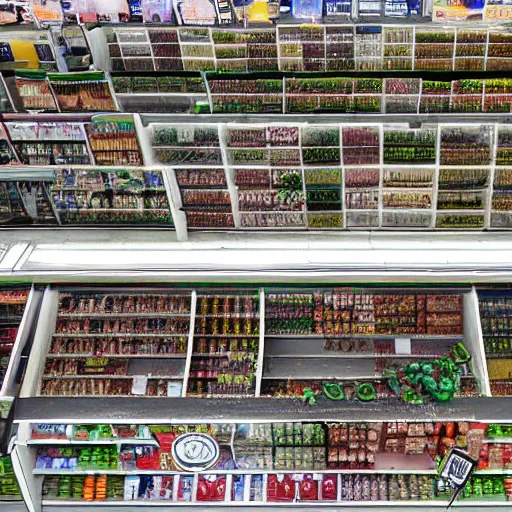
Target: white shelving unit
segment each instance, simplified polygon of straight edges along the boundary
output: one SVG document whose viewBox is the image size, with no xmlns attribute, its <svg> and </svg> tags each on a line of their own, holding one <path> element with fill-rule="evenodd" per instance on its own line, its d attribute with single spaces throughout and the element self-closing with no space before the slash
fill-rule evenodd
<svg viewBox="0 0 512 512">
<path fill-rule="evenodd" d="M 184 37 L 183 32 L 191 32 L 189 27 L 136 27 L 116 27 L 100 28 L 87 32 L 96 65 L 101 69 L 118 71 L 121 65 L 128 71 L 142 71 L 163 70 L 159 60 L 173 59 L 173 67 L 167 71 L 192 70 L 221 70 L 259 71 L 251 61 L 255 58 L 248 55 L 248 47 L 252 44 L 276 45 L 276 57 L 259 57 L 277 61 L 279 71 L 339 71 L 338 67 L 333 67 L 329 46 L 336 43 L 351 44 L 352 52 L 347 59 L 354 64 L 349 69 L 364 71 L 386 69 L 424 71 L 434 70 L 443 71 L 468 71 L 467 66 L 463 61 L 473 59 L 477 71 L 491 71 L 496 69 L 494 62 L 500 58 L 488 56 L 488 48 L 497 44 L 507 44 L 489 41 L 488 34 L 498 33 L 496 28 L 475 25 L 451 27 L 439 25 L 434 29 L 425 25 L 384 25 L 373 23 L 355 25 L 347 24 L 314 25 L 315 34 L 319 36 L 309 41 L 310 26 L 287 23 L 264 29 L 229 29 L 229 33 L 234 34 L 235 39 L 223 41 L 221 34 L 224 29 L 208 28 L 208 37 L 194 43 L 210 50 L 203 50 L 203 56 L 189 56 L 190 38 Z M 176 40 L 166 44 L 175 44 L 179 50 L 175 56 L 157 58 L 153 47 L 163 44 L 151 40 L 151 32 L 176 32 Z M 119 54 L 111 58 L 98 50 L 106 39 L 106 34 L 116 34 L 117 42 L 108 43 L 121 49 Z M 265 32 L 276 34 L 272 41 L 264 42 L 237 40 L 237 35 L 247 33 L 254 34 Z M 384 49 L 394 44 L 410 47 L 407 55 L 386 55 Z M 412 32 L 412 39 L 402 42 L 391 43 L 392 33 L 406 30 Z M 485 50 L 482 55 L 467 56 L 465 50 L 469 44 L 481 44 Z M 241 55 L 225 57 L 215 51 L 221 48 L 237 48 Z M 438 58 L 431 50 L 438 45 L 440 49 L 447 45 L 451 46 L 445 57 Z M 446 42 L 429 39 L 429 33 L 446 34 Z M 143 55 L 130 53 L 130 45 L 148 49 Z M 303 44 L 310 48 L 313 44 L 318 46 L 318 50 L 310 55 L 303 53 Z M 342 31 L 347 37 L 341 41 L 334 39 L 333 30 Z M 131 64 L 131 60 L 142 56 L 147 63 Z M 477 38 L 477 42 L 469 43 L 470 38 Z M 410 65 L 403 64 L 406 59 L 411 60 Z M 396 68 L 388 67 L 396 61 Z M 482 32 L 485 37 L 485 41 L 480 40 Z M 112 63 L 112 58 L 120 63 Z M 436 63 L 432 68 L 431 61 Z"/>
</svg>

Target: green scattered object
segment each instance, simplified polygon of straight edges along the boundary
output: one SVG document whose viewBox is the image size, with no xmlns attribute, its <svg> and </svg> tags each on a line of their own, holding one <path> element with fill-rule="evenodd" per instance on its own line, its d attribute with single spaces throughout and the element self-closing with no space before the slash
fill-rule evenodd
<svg viewBox="0 0 512 512">
<path fill-rule="evenodd" d="M 445 402 L 451 400 L 460 388 L 460 366 L 469 362 L 471 358 L 470 354 L 462 343 L 456 343 L 449 354 L 444 355 L 440 358 L 434 360 L 410 363 L 401 369 L 391 368 L 385 369 L 383 373 L 388 379 L 388 386 L 397 396 L 401 396 L 407 403 L 419 404 L 424 402 L 424 398 L 429 396 L 440 402 Z"/>
<path fill-rule="evenodd" d="M 356 390 L 356 394 L 359 399 L 363 401 L 369 401 L 374 400 L 377 396 L 375 389 L 372 383 L 362 383 L 357 385 Z"/>
<path fill-rule="evenodd" d="M 345 395 L 340 385 L 336 383 L 327 382 L 323 384 L 323 392 L 328 399 L 335 400 L 341 400 L 345 398 Z"/>
<path fill-rule="evenodd" d="M 311 406 L 316 404 L 316 399 L 314 391 L 311 388 L 308 387 L 304 388 L 303 401 L 304 403 L 309 405 Z"/>
</svg>

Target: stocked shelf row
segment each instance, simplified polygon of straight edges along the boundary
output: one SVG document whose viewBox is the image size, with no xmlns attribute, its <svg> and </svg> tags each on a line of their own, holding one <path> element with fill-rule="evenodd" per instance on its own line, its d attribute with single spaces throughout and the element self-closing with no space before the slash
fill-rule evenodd
<svg viewBox="0 0 512 512">
<path fill-rule="evenodd" d="M 387 114 L 391 117 L 396 114 L 440 114 L 453 113 L 476 114 L 507 114 L 511 112 L 512 80 L 503 78 L 439 81 L 416 78 L 353 78 L 334 76 L 318 78 L 316 73 L 298 77 L 285 77 L 279 73 L 262 78 L 255 74 L 238 73 L 233 79 L 223 74 L 212 73 L 202 77 L 197 72 L 189 75 L 157 73 L 153 76 L 144 76 L 115 74 L 112 78 L 101 72 L 54 74 L 18 71 L 11 76 L 5 75 L 0 85 L 0 104 L 4 114 L 15 113 L 107 112 L 119 110 L 129 113 L 177 113 L 252 114 L 287 113 L 291 114 L 338 113 Z"/>
<path fill-rule="evenodd" d="M 149 122 L 144 128 L 138 116 L 94 115 L 91 122 L 57 121 L 40 122 L 6 121 L 3 134 L 5 170 L 1 171 L 3 224 L 11 226 L 36 225 L 107 225 L 111 224 L 164 226 L 177 225 L 181 236 L 189 229 L 223 228 L 228 229 L 337 229 L 370 228 L 440 229 L 455 228 L 478 229 L 506 229 L 512 226 L 510 129 L 506 123 L 424 124 L 418 129 L 402 123 L 336 123 L 314 124 L 290 122 L 263 124 Z M 145 161 L 147 168 L 136 167 Z"/>
<path fill-rule="evenodd" d="M 38 323 L 35 346 L 28 367 L 31 376 L 25 379 L 21 396 L 96 396 L 202 397 L 301 396 L 305 386 L 321 393 L 323 381 L 340 382 L 338 391 L 349 401 L 362 393 L 358 382 L 372 382 L 373 398 L 390 398 L 395 394 L 387 385 L 388 369 L 415 361 L 420 362 L 459 350 L 463 342 L 473 356 L 473 361 L 458 368 L 458 395 L 467 397 L 490 394 L 483 341 L 478 331 L 474 300 L 477 294 L 469 290 L 452 292 L 388 290 L 384 293 L 376 290 L 324 289 L 298 291 L 244 290 L 157 291 L 153 292 L 85 290 L 78 292 L 47 288 L 41 307 L 45 321 Z"/>
<path fill-rule="evenodd" d="M 99 69 L 114 71 L 202 71 L 245 72 L 278 71 L 381 71 L 505 71 L 509 69 L 509 35 L 495 28 L 440 27 L 434 28 L 423 25 L 405 26 L 395 25 L 280 25 L 271 29 L 247 29 L 243 31 L 228 31 L 220 29 L 158 28 L 145 28 L 111 27 L 93 30 L 87 34 L 93 45 L 108 45 L 109 60 L 102 55 L 95 56 L 95 62 Z"/>
<path fill-rule="evenodd" d="M 442 503 L 450 500 L 453 490 L 437 474 L 437 459 L 456 445 L 478 461 L 478 467 L 464 489 L 459 502 L 484 500 L 490 505 L 506 504 L 510 496 L 509 473 L 510 450 L 499 442 L 511 426 L 471 422 L 303 422 L 235 423 L 131 425 L 82 424 L 78 425 L 21 423 L 13 456 L 23 463 L 25 488 L 35 511 L 47 505 L 68 506 L 87 504 L 176 505 L 180 503 L 199 504 L 208 502 L 256 505 L 267 503 L 294 506 L 299 503 L 338 505 L 345 503 L 379 506 L 383 503 Z M 196 473 L 192 473 L 178 445 L 187 443 L 188 439 L 208 450 L 195 457 Z M 62 441 L 77 443 L 75 448 L 61 448 Z"/>
</svg>

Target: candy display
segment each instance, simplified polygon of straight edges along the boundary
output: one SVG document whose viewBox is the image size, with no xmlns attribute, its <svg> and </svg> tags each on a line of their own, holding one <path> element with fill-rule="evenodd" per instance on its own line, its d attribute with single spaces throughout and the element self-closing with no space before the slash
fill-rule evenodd
<svg viewBox="0 0 512 512">
<path fill-rule="evenodd" d="M 212 36 L 217 65 L 217 69 L 225 71 L 239 71 L 244 72 L 267 71 L 278 70 L 277 34 L 275 30 L 247 30 L 243 32 L 236 32 L 225 30 L 219 30 L 213 29 Z"/>
<path fill-rule="evenodd" d="M 343 227 L 343 216 L 341 212 L 343 203 L 341 192 L 341 172 L 337 169 L 307 169 L 305 172 L 306 196 L 306 204 L 308 212 L 307 220 L 309 228 L 339 228 Z"/>
<path fill-rule="evenodd" d="M 391 290 L 386 294 L 380 294 L 376 291 L 342 290 L 331 290 L 302 293 L 277 294 L 271 293 L 266 297 L 266 333 L 271 334 L 296 334 L 355 335 L 392 335 L 407 334 L 419 336 L 429 335 L 454 336 L 462 336 L 462 295 L 413 294 L 409 295 L 401 293 L 394 295 Z"/>
<path fill-rule="evenodd" d="M 94 116 L 88 128 L 88 135 L 91 148 L 97 165 L 139 166 L 143 164 L 141 151 L 140 150 L 134 125 L 133 116 L 117 116 Z"/>
<path fill-rule="evenodd" d="M 234 227 L 234 221 L 232 211 L 231 200 L 224 171 L 220 169 L 183 169 L 175 171 L 176 179 L 182 195 L 183 210 L 186 212 L 188 228 L 211 228 Z"/>
<path fill-rule="evenodd" d="M 189 164 L 200 164 L 219 165 L 222 163 L 221 158 L 221 153 L 217 126 L 208 126 L 204 125 L 196 126 L 180 126 L 154 125 L 152 132 L 153 156 L 156 162 L 165 165 L 180 164 L 184 163 Z"/>
<path fill-rule="evenodd" d="M 491 157 L 490 149 L 491 141 L 491 127 L 487 125 L 481 125 L 477 128 L 466 127 L 450 128 L 441 128 L 440 156 L 440 161 L 441 165 L 489 165 Z"/>
<path fill-rule="evenodd" d="M 283 84 L 281 79 L 253 79 L 241 80 L 223 79 L 212 79 L 208 80 L 213 108 L 212 113 L 282 113 L 284 108 L 283 101 Z"/>
<path fill-rule="evenodd" d="M 259 348 L 259 300 L 257 294 L 228 295 L 227 294 L 198 295 L 197 300 L 194 339 L 194 352 L 188 378 L 189 385 L 188 396 L 254 395 L 256 364 Z"/>
<path fill-rule="evenodd" d="M 45 111 L 54 112 L 58 110 L 57 104 L 46 78 L 46 73 L 42 71 L 34 71 L 27 72 L 17 71 L 15 78 L 14 78 L 16 90 L 20 98 L 19 107 L 26 111 Z"/>
<path fill-rule="evenodd" d="M 59 297 L 59 311 L 46 362 L 40 393 L 47 395 L 80 395 L 103 396 L 117 395 L 180 396 L 190 323 L 190 294 L 170 294 L 148 295 L 128 293 L 100 294 L 71 294 L 61 293 Z"/>
<path fill-rule="evenodd" d="M 48 78 L 61 112 L 79 112 L 83 111 L 92 112 L 98 112 L 113 111 L 117 110 L 114 104 L 111 94 L 108 82 L 103 72 L 95 72 L 91 73 L 56 74 L 49 74 Z"/>
<path fill-rule="evenodd" d="M 436 132 L 435 128 L 424 128 L 420 130 L 402 130 L 384 129 L 384 163 L 407 164 L 426 164 L 435 162 Z"/>
</svg>

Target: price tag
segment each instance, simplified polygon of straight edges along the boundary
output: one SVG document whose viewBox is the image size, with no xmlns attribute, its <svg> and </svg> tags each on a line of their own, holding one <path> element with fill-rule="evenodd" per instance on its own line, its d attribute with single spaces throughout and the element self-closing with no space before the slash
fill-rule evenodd
<svg viewBox="0 0 512 512">
<path fill-rule="evenodd" d="M 167 396 L 170 397 L 181 397 L 182 389 L 182 384 L 179 382 L 168 382 L 167 387 Z"/>
<path fill-rule="evenodd" d="M 410 355 L 412 350 L 411 349 L 411 339 L 409 338 L 396 338 L 395 341 L 395 353 L 398 354 Z"/>
<path fill-rule="evenodd" d="M 146 395 L 147 385 L 148 381 L 148 377 L 146 376 L 136 376 L 133 378 L 132 385 L 132 394 L 135 395 Z"/>
</svg>

